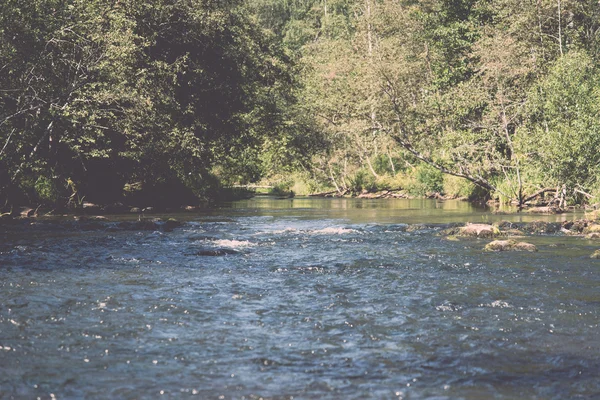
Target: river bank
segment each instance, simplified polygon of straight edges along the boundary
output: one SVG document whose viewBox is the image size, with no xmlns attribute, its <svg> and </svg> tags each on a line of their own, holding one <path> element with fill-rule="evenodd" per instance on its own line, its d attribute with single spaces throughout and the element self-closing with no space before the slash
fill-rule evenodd
<svg viewBox="0 0 600 400">
<path fill-rule="evenodd" d="M 215 199 L 198 201 L 193 204 L 172 205 L 168 206 L 158 203 L 154 204 L 150 201 L 146 201 L 142 204 L 127 204 L 120 202 L 105 204 L 97 204 L 85 201 L 80 204 L 69 206 L 58 204 L 52 206 L 34 205 L 28 205 L 14 206 L 7 208 L 0 214 L 0 218 L 33 217 L 67 215 L 121 215 L 125 214 L 148 215 L 163 213 L 194 212 L 215 207 L 240 200 L 245 200 L 253 198 L 274 198 L 280 200 L 295 198 L 351 199 L 378 200 L 394 199 L 413 200 L 459 201 L 473 204 L 479 207 L 486 207 L 495 214 L 529 213 L 538 214 L 560 214 L 596 210 L 599 205 L 574 205 L 560 207 L 552 202 L 530 200 L 519 209 L 516 204 L 503 204 L 499 202 L 486 199 L 470 199 L 466 197 L 447 196 L 437 192 L 432 192 L 422 196 L 415 196 L 402 189 L 394 190 L 368 191 L 364 190 L 360 193 L 331 191 L 315 193 L 304 196 L 296 196 L 293 191 L 279 191 L 272 193 L 257 193 L 247 189 L 239 188 L 234 188 L 235 190 L 220 193 Z"/>
</svg>

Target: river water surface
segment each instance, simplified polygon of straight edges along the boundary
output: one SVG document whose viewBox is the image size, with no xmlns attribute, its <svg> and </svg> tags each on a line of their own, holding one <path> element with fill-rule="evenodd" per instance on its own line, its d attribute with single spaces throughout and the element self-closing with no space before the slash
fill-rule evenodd
<svg viewBox="0 0 600 400">
<path fill-rule="evenodd" d="M 187 222 L 172 230 L 128 230 L 117 222 L 88 225 L 71 222 L 43 222 L 0 227 L 0 399 L 155 399 L 160 398 L 255 399 L 600 399 L 600 261 L 588 257 L 600 245 L 582 238 L 541 235 L 526 239 L 539 247 L 538 253 L 483 253 L 486 240 L 449 240 L 438 232 L 449 224 L 464 222 L 522 221 L 541 218 L 523 215 L 496 216 L 465 203 L 397 200 L 305 199 L 278 200 L 265 198 L 235 203 L 201 213 L 175 216 Z M 549 216 L 546 220 L 559 220 L 565 216 Z"/>
</svg>

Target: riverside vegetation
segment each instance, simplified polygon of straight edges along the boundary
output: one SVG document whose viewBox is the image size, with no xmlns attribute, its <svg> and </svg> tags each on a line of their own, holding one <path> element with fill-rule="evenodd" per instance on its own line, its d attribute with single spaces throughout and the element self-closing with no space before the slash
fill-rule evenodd
<svg viewBox="0 0 600 400">
<path fill-rule="evenodd" d="M 274 185 L 279 193 L 327 193 L 338 195 L 401 189 L 413 197 L 439 193 L 449 197 L 486 198 L 522 206 L 532 201 L 562 206 L 600 201 L 600 69 L 600 4 L 591 0 L 429 0 L 425 1 L 395 0 L 158 0 L 144 3 L 131 0 L 35 0 L 29 1 L 5 0 L 0 5 L 0 187 L 3 213 L 20 204 L 80 207 L 85 202 L 175 206 L 223 196 L 227 188 L 249 184 Z"/>
</svg>

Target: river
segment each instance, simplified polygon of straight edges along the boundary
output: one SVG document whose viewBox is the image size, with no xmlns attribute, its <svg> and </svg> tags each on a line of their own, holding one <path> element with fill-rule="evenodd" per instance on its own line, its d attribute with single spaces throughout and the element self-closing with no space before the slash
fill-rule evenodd
<svg viewBox="0 0 600 400">
<path fill-rule="evenodd" d="M 290 199 L 255 198 L 192 214 L 175 215 L 186 223 L 172 230 L 125 230 L 119 221 L 88 225 L 67 220 L 0 226 L 0 399 L 156 399 L 161 398 L 242 399 L 600 399 L 600 261 L 588 257 L 600 245 L 584 238 L 547 235 L 526 238 L 540 248 L 538 253 L 483 253 L 484 239 L 449 240 L 438 232 L 451 223 L 535 220 L 559 221 L 573 216 L 496 215 L 463 202 L 421 200 Z"/>
</svg>

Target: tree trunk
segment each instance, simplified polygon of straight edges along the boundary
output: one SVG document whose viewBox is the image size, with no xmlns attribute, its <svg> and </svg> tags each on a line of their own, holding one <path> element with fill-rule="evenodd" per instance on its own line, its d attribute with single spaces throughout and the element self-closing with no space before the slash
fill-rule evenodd
<svg viewBox="0 0 600 400">
<path fill-rule="evenodd" d="M 558 36 L 559 48 L 561 56 L 563 55 L 563 48 L 562 27 L 562 13 L 561 0 L 557 0 L 558 16 Z"/>
</svg>

